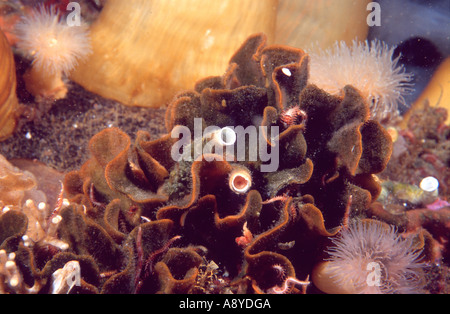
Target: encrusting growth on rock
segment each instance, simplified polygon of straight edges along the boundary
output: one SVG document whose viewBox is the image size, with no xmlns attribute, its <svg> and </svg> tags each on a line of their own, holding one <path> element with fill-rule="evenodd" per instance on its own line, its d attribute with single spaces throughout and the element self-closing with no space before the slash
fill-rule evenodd
<svg viewBox="0 0 450 314">
<path fill-rule="evenodd" d="M 70 288 L 71 293 L 91 292 L 112 293 L 186 293 L 216 291 L 239 293 L 300 293 L 312 288 L 309 277 L 317 262 L 321 260 L 330 237 L 335 237 L 349 220 L 358 219 L 380 194 L 381 186 L 374 174 L 384 170 L 392 151 L 391 137 L 380 123 L 371 119 L 368 102 L 354 86 L 346 85 L 339 95 L 332 95 L 314 85 L 308 84 L 308 56 L 303 50 L 279 45 L 267 45 L 265 34 L 254 34 L 247 39 L 231 58 L 228 67 L 222 76 L 208 77 L 197 82 L 193 89 L 177 94 L 166 110 L 166 135 L 155 139 L 146 131 L 138 131 L 134 141 L 119 128 L 107 128 L 92 137 L 89 143 L 91 156 L 80 169 L 69 172 L 64 179 L 64 193 L 71 203 L 59 210 L 58 238 L 69 246 L 64 252 L 52 249 L 44 251 L 9 242 L 9 248 L 16 253 L 19 269 L 29 269 L 25 278 L 30 286 L 37 276 L 48 278 L 55 271 L 63 268 L 69 261 L 78 261 L 81 271 L 81 286 Z M 236 149 L 243 142 L 234 141 L 232 126 L 253 127 L 259 143 L 277 154 L 260 154 L 251 159 L 254 147 L 246 140 L 242 146 L 245 158 L 226 158 L 231 155 L 219 149 L 191 158 L 190 152 L 209 146 L 207 134 L 195 138 L 195 124 L 199 119 L 205 127 L 216 126 L 221 136 L 211 140 L 218 145 Z M 180 159 L 174 160 L 172 148 L 181 138 L 175 136 L 180 129 L 190 130 L 190 142 L 183 147 Z M 218 265 L 210 279 L 205 280 L 205 260 Z M 262 171 L 271 161 L 267 156 L 272 157 L 277 166 L 273 171 Z M 297 108 L 294 120 L 286 116 L 290 108 Z M 18 230 L 11 234 L 24 235 L 18 223 Z M 39 292 L 44 293 L 50 288 L 46 287 Z"/>
</svg>

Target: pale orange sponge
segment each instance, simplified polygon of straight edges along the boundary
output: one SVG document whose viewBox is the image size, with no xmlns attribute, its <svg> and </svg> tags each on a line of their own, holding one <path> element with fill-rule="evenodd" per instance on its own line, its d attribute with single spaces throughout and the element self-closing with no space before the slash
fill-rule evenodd
<svg viewBox="0 0 450 314">
<path fill-rule="evenodd" d="M 371 109 L 372 118 L 380 120 L 397 114 L 399 105 L 406 105 L 404 95 L 412 92 L 412 75 L 405 72 L 403 66 L 398 65 L 398 58 L 393 58 L 394 47 L 389 48 L 386 44 L 377 40 L 361 42 L 354 40 L 352 46 L 347 46 L 345 42 L 338 42 L 330 49 L 317 51 L 313 48 L 309 51 L 310 59 L 310 82 L 330 93 L 336 95 L 340 94 L 344 85 L 351 85 L 358 89 L 367 100 Z"/>
<path fill-rule="evenodd" d="M 75 68 L 79 61 L 91 53 L 91 48 L 88 27 L 83 24 L 76 26 L 70 26 L 65 19 L 62 18 L 60 12 L 53 7 L 47 8 L 42 6 L 26 15 L 16 26 L 16 31 L 18 38 L 17 47 L 27 56 L 33 60 L 31 69 L 27 71 L 24 77 L 27 89 L 35 96 L 46 99 L 57 99 L 64 98 L 67 92 L 67 88 L 62 80 L 63 75 L 68 75 L 69 72 Z"/>
</svg>

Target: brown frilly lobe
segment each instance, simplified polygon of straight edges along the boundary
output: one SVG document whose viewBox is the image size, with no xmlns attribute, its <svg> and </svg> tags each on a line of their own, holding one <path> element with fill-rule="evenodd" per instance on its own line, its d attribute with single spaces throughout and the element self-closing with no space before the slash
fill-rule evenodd
<svg viewBox="0 0 450 314">
<path fill-rule="evenodd" d="M 292 277 L 304 280 L 321 254 L 321 246 L 327 237 L 335 235 L 346 220 L 368 207 L 379 194 L 380 188 L 373 174 L 383 170 L 391 154 L 391 139 L 377 122 L 370 120 L 368 106 L 354 87 L 346 86 L 339 98 L 308 84 L 308 57 L 302 50 L 283 46 L 266 46 L 265 35 L 257 34 L 250 37 L 232 57 L 224 76 L 206 78 L 198 82 L 193 90 L 180 93 L 167 108 L 166 125 L 168 132 L 180 125 L 187 126 L 194 135 L 194 118 L 202 118 L 203 127 L 250 126 L 266 126 L 258 129 L 268 146 L 278 145 L 279 151 L 277 172 L 261 172 L 261 166 L 269 162 L 263 159 L 223 161 L 209 159 L 215 155 L 205 155 L 195 161 L 183 160 L 176 162 L 171 158 L 171 147 L 179 140 L 168 135 L 158 139 L 145 132 L 138 132 L 134 144 L 126 134 L 116 128 L 106 129 L 93 137 L 89 144 L 92 156 L 79 170 L 68 173 L 63 184 L 72 203 L 61 211 L 60 238 L 70 244 L 66 254 L 73 254 L 79 259 L 88 257 L 95 265 L 93 274 L 84 280 L 100 292 L 143 293 L 189 293 L 198 282 L 199 268 L 212 260 L 227 274 L 217 285 L 228 285 L 234 292 L 261 293 L 282 285 L 285 278 Z M 249 191 L 238 194 L 229 187 L 229 177 L 234 170 L 249 171 L 253 179 Z M 296 123 L 286 126 L 281 119 L 287 110 L 297 106 L 306 114 Z M 269 129 L 275 126 L 280 130 L 278 142 Z M 50 263 L 52 258 L 46 259 L 29 263 Z M 238 244 L 237 238 L 244 236 L 247 242 Z M 247 157 L 251 148 L 246 140 Z"/>
</svg>

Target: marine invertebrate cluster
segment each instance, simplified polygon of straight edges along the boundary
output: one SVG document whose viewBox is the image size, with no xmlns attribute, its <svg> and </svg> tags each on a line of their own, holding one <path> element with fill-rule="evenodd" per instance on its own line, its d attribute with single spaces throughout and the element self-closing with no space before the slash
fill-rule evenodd
<svg viewBox="0 0 450 314">
<path fill-rule="evenodd" d="M 356 87 L 369 102 L 371 109 L 372 118 L 380 120 L 387 117 L 396 115 L 399 106 L 405 106 L 404 94 L 411 92 L 411 82 L 412 78 L 410 74 L 406 73 L 403 67 L 397 64 L 399 57 L 393 58 L 394 47 L 388 47 L 385 43 L 375 40 L 368 42 L 359 42 L 354 40 L 352 45 L 348 45 L 344 42 L 338 42 L 330 49 L 323 51 L 310 51 L 311 59 L 311 83 L 315 84 L 321 88 L 332 94 L 338 94 L 346 84 Z"/>
<path fill-rule="evenodd" d="M 25 55 L 33 60 L 31 68 L 24 76 L 27 90 L 39 99 L 59 99 L 64 98 L 67 92 L 67 88 L 63 80 L 63 76 L 67 76 L 77 65 L 77 64 L 91 52 L 89 34 L 87 26 L 83 24 L 77 25 L 70 25 L 59 10 L 52 6 L 48 7 L 41 6 L 25 15 L 21 21 L 16 24 L 16 30 L 18 38 L 17 46 Z"/>
<path fill-rule="evenodd" d="M 447 111 L 441 107 L 434 107 L 426 103 L 421 106 L 414 106 L 399 124 L 392 127 L 397 130 L 398 136 L 394 143 L 392 157 L 384 171 L 379 174 L 379 178 L 383 181 L 383 191 L 379 199 L 368 208 L 366 216 L 382 220 L 394 226 L 403 232 L 414 233 L 423 230 L 429 244 L 426 252 L 429 260 L 443 266 L 448 262 L 450 257 L 449 234 L 449 207 L 448 202 L 450 195 L 450 167 L 449 140 L 450 128 L 446 125 Z M 432 186 L 428 187 L 423 185 L 431 178 Z"/>
<path fill-rule="evenodd" d="M 398 131 L 398 137 L 393 146 L 393 152 L 391 160 L 384 171 L 380 174 L 380 178 L 387 180 L 394 180 L 419 187 L 421 181 L 426 177 L 432 176 L 439 182 L 438 193 L 441 198 L 448 200 L 450 197 L 450 156 L 449 152 L 450 142 L 449 136 L 450 132 L 450 128 L 446 123 L 448 114 L 444 107 L 434 107 L 427 104 L 421 106 L 411 108 L 404 120 L 401 121 L 400 125 L 395 125 Z"/>
<path fill-rule="evenodd" d="M 211 283 L 201 289 L 197 286 L 203 279 L 204 260 L 213 261 L 221 268 L 221 281 L 215 284 L 237 293 L 302 292 L 310 274 L 328 238 L 336 235 L 349 218 L 354 218 L 366 209 L 380 193 L 381 186 L 373 174 L 384 170 L 392 150 L 391 138 L 379 123 L 370 119 L 369 106 L 358 90 L 351 86 L 344 87 L 341 95 L 332 95 L 308 83 L 308 56 L 303 50 L 284 46 L 267 45 L 264 34 L 256 34 L 249 37 L 231 58 L 225 74 L 206 78 L 197 82 L 193 90 L 178 93 L 166 111 L 167 134 L 157 138 L 144 131 L 138 131 L 134 140 L 116 127 L 107 128 L 92 137 L 89 143 L 91 157 L 80 169 L 67 173 L 64 182 L 64 191 L 71 203 L 59 210 L 58 239 L 68 244 L 64 252 L 51 246 L 25 247 L 21 241 L 9 249 L 16 253 L 16 264 L 27 271 L 25 280 L 30 287 L 39 278 L 46 278 L 71 261 L 78 261 L 81 269 L 80 286 L 71 287 L 70 292 L 135 293 L 186 293 L 196 291 L 212 291 Z M 286 111 L 297 106 L 303 113 L 303 118 L 284 123 Z M 253 154 L 255 142 L 228 135 L 246 130 L 245 138 L 258 140 L 258 154 Z M 209 126 L 220 131 L 212 137 L 206 130 Z M 173 147 L 181 150 L 173 159 Z M 234 154 L 222 147 L 234 148 Z M 50 291 L 48 285 L 39 292 Z M 203 126 L 198 134 L 199 119 Z M 196 155 L 197 150 L 208 153 Z"/>
</svg>

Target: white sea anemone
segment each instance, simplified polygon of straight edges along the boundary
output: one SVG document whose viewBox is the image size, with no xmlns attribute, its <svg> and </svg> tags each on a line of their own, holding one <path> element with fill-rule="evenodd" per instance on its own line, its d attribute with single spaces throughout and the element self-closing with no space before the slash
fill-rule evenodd
<svg viewBox="0 0 450 314">
<path fill-rule="evenodd" d="M 411 238 L 406 239 L 397 233 L 394 227 L 383 223 L 362 221 L 358 221 L 343 229 L 338 237 L 333 239 L 333 245 L 328 251 L 330 258 L 327 265 L 329 276 L 336 285 L 354 293 L 413 293 L 422 292 L 423 282 L 423 264 L 419 262 L 420 251 L 415 248 Z"/>
<path fill-rule="evenodd" d="M 313 48 L 309 51 L 310 59 L 310 83 L 314 84 L 332 94 L 340 94 L 342 89 L 346 85 L 351 85 L 358 89 L 367 100 L 370 106 L 372 118 L 380 120 L 390 115 L 397 115 L 399 105 L 406 105 L 404 96 L 412 91 L 412 75 L 405 72 L 404 67 L 398 65 L 398 57 L 393 59 L 394 47 L 389 48 L 386 44 L 377 40 L 361 42 L 354 40 L 351 47 L 347 46 L 345 42 L 336 42 L 332 48 L 324 51 L 317 51 Z"/>
<path fill-rule="evenodd" d="M 32 60 L 32 68 L 28 75 L 27 89 L 35 95 L 40 94 L 47 95 L 65 88 L 61 80 L 61 75 L 68 75 L 70 71 L 74 69 L 80 60 L 81 60 L 91 53 L 91 47 L 88 28 L 84 23 L 79 26 L 70 26 L 65 19 L 63 19 L 59 11 L 53 7 L 47 8 L 41 6 L 25 15 L 22 19 L 16 26 L 16 32 L 18 36 L 17 48 Z"/>
<path fill-rule="evenodd" d="M 19 39 L 17 47 L 33 59 L 33 65 L 51 73 L 62 71 L 66 75 L 77 65 L 78 61 L 86 56 L 91 52 L 91 48 L 88 29 L 86 25 L 74 26 L 69 26 L 54 7 L 46 8 L 40 7 L 26 16 L 17 24 L 16 29 Z"/>
</svg>

